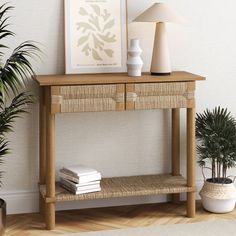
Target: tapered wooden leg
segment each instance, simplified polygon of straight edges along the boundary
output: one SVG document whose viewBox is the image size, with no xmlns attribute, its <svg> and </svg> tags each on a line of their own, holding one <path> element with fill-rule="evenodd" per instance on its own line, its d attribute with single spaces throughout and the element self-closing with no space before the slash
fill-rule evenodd
<svg viewBox="0 0 236 236">
<path fill-rule="evenodd" d="M 46 112 L 45 95 L 45 91 L 44 87 L 41 87 L 40 90 L 40 119 L 39 123 L 40 129 L 40 139 L 39 137 L 40 145 L 40 150 L 39 157 L 40 155 L 39 168 L 39 183 L 40 185 L 44 185 L 46 182 Z M 41 214 L 44 214 L 45 210 L 45 206 L 44 202 L 45 202 L 40 193 L 39 202 L 39 209 Z"/>
<path fill-rule="evenodd" d="M 47 200 L 50 200 L 50 201 L 46 203 L 46 228 L 49 230 L 54 229 L 55 225 L 55 202 L 51 201 L 52 199 L 55 199 L 55 114 L 51 114 L 51 92 L 50 88 L 47 88 L 47 114 L 46 118 L 47 122 L 47 149 L 46 170 L 46 196 Z"/>
<path fill-rule="evenodd" d="M 173 176 L 177 176 L 180 175 L 180 109 L 178 108 L 174 109 L 172 109 L 172 174 Z M 180 199 L 180 194 L 173 194 L 172 197 L 172 202 L 174 203 L 178 203 Z"/>
<path fill-rule="evenodd" d="M 193 188 L 192 192 L 187 193 L 187 216 L 191 218 L 195 216 L 195 161 L 196 163 L 195 156 L 195 151 L 196 153 L 195 146 L 195 108 L 188 108 L 187 111 L 187 186 Z"/>
</svg>

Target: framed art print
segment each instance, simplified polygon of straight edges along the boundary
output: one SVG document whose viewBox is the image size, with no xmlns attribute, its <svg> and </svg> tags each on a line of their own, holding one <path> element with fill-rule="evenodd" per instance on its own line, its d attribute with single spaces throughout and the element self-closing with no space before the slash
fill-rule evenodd
<svg viewBox="0 0 236 236">
<path fill-rule="evenodd" d="M 66 65 L 66 74 L 98 73 L 121 72 L 127 71 L 126 67 L 127 51 L 127 27 L 126 23 L 127 17 L 126 0 L 65 0 L 65 43 Z"/>
</svg>

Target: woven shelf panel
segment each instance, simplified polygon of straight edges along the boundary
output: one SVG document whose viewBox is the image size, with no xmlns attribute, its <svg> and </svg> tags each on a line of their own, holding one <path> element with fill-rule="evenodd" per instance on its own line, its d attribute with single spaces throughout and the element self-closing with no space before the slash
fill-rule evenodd
<svg viewBox="0 0 236 236">
<path fill-rule="evenodd" d="M 87 86 L 62 86 L 60 90 L 60 94 L 62 97 L 61 108 L 61 112 L 73 112 L 102 111 L 115 111 L 116 109 L 117 85 L 89 85 Z"/>
<path fill-rule="evenodd" d="M 62 188 L 57 183 L 56 190 L 56 201 L 65 201 L 84 200 L 101 199 L 119 197 L 141 196 L 150 195 L 163 194 L 167 194 L 184 192 L 188 192 L 195 191 L 190 187 L 186 187 L 186 180 L 181 176 L 174 176 L 166 174 L 160 175 L 146 175 L 142 176 L 120 177 L 106 178 L 102 179 L 101 184 L 102 191 L 98 192 L 90 193 L 86 194 L 74 195 L 70 193 L 66 190 Z M 45 197 L 46 193 L 46 189 L 43 184 L 40 189 L 42 196 Z"/>
<path fill-rule="evenodd" d="M 188 101 L 194 99 L 194 90 L 189 89 L 188 83 L 178 82 L 176 83 L 158 83 L 140 84 L 136 84 L 135 87 L 135 92 L 137 96 L 135 103 L 135 109 L 139 110 L 140 109 L 144 109 L 167 108 L 175 108 L 188 107 Z"/>
</svg>

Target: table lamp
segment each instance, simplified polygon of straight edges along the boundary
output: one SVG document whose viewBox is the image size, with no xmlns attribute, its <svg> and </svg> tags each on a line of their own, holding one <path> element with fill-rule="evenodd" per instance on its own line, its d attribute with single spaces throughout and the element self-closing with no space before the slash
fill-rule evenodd
<svg viewBox="0 0 236 236">
<path fill-rule="evenodd" d="M 181 17 L 170 8 L 164 3 L 155 3 L 132 21 L 139 22 L 156 22 L 156 27 L 155 38 L 154 42 L 152 59 L 151 68 L 151 74 L 156 75 L 170 75 L 171 71 L 171 66 L 169 54 L 168 44 L 166 32 L 165 22 L 171 22 L 178 23 L 183 22 L 183 18 Z"/>
</svg>

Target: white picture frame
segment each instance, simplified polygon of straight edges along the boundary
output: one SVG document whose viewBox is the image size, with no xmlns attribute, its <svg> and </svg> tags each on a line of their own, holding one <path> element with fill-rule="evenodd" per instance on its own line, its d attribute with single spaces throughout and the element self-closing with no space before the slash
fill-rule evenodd
<svg viewBox="0 0 236 236">
<path fill-rule="evenodd" d="M 126 64 L 127 58 L 127 4 L 126 0 L 64 0 L 65 6 L 65 70 L 66 74 L 104 73 L 126 72 L 127 68 Z"/>
</svg>

